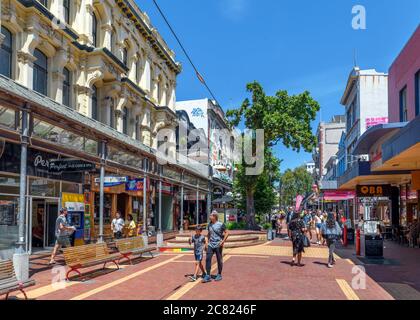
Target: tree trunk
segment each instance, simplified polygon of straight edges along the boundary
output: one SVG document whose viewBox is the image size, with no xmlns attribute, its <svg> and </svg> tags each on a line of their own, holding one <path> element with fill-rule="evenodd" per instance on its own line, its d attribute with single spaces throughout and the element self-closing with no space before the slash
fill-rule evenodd
<svg viewBox="0 0 420 320">
<path fill-rule="evenodd" d="M 247 193 L 246 201 L 247 207 L 247 228 L 250 230 L 259 230 L 255 220 L 255 213 L 254 194 L 254 190 L 248 188 Z"/>
</svg>

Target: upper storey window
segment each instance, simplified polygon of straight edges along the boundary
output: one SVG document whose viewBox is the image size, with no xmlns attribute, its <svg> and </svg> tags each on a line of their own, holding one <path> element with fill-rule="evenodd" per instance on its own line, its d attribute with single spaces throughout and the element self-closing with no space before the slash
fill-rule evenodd
<svg viewBox="0 0 420 320">
<path fill-rule="evenodd" d="M 6 28 L 2 26 L 1 29 L 1 34 L 5 37 L 0 47 L 0 74 L 1 74 L 7 77 L 11 78 L 12 74 L 12 57 L 13 51 L 12 46 L 13 40 L 11 32 Z"/>
</svg>

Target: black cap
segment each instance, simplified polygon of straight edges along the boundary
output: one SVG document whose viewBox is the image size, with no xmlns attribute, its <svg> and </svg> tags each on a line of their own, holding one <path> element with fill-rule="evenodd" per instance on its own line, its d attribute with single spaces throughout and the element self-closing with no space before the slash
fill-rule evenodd
<svg viewBox="0 0 420 320">
<path fill-rule="evenodd" d="M 196 226 L 195 230 L 202 231 L 202 227 L 200 226 Z"/>
</svg>

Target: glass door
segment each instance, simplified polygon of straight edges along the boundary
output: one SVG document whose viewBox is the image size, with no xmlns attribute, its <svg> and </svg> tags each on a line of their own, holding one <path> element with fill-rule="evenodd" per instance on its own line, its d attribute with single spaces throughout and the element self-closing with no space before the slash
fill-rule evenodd
<svg viewBox="0 0 420 320">
<path fill-rule="evenodd" d="M 54 247 L 55 241 L 55 226 L 57 218 L 59 214 L 59 200 L 55 199 L 47 200 L 46 201 L 45 212 L 46 216 L 45 233 L 44 231 L 45 238 L 45 242 L 44 246 L 48 248 L 50 248 Z"/>
</svg>

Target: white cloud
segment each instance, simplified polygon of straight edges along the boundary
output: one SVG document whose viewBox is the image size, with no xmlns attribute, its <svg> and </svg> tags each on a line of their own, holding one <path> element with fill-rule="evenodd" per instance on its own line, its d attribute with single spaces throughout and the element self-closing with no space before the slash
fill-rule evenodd
<svg viewBox="0 0 420 320">
<path fill-rule="evenodd" d="M 237 21 L 242 19 L 246 12 L 247 6 L 247 0 L 221 0 L 220 3 L 221 10 L 224 16 L 231 20 Z"/>
</svg>

